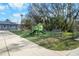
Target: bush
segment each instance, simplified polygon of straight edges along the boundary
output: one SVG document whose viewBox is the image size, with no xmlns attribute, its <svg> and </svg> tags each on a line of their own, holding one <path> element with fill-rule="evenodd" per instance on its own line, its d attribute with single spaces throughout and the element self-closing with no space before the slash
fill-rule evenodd
<svg viewBox="0 0 79 59">
<path fill-rule="evenodd" d="M 43 25 L 40 23 L 38 24 L 37 25 L 32 27 L 32 33 L 31 31 L 30 35 L 37 35 L 45 33 L 43 31 Z"/>
</svg>

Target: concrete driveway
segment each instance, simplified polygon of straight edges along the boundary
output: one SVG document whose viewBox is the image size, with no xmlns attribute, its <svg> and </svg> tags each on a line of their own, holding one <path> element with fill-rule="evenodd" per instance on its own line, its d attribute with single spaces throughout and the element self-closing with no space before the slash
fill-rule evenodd
<svg viewBox="0 0 79 59">
<path fill-rule="evenodd" d="M 38 44 L 32 43 L 34 42 L 29 41 L 26 39 L 22 38 L 19 36 L 12 33 L 8 31 L 0 31 L 0 56 L 59 56 L 72 55 L 79 55 L 79 53 L 74 53 L 76 54 L 73 53 L 77 51 L 71 50 L 73 51 L 55 51 L 47 49 L 37 45 Z M 79 50 L 78 48 L 77 52 L 79 51 Z"/>
</svg>

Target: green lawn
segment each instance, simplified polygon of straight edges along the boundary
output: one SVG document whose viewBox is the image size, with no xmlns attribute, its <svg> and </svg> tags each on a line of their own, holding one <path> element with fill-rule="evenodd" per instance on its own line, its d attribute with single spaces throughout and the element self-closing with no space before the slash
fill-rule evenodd
<svg viewBox="0 0 79 59">
<path fill-rule="evenodd" d="M 12 33 L 14 33 L 21 36 L 22 37 L 23 37 L 33 42 L 34 42 L 39 45 L 52 50 L 69 50 L 74 49 L 78 47 L 79 47 L 79 41 L 73 40 L 76 38 L 79 36 L 79 35 L 78 31 L 76 34 L 76 32 L 72 33 L 66 32 L 46 32 L 45 34 L 35 35 L 32 36 L 28 34 L 32 31 L 15 31 Z"/>
</svg>

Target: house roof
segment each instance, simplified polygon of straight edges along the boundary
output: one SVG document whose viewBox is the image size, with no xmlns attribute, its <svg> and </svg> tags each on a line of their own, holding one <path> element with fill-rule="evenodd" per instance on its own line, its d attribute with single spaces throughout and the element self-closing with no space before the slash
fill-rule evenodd
<svg viewBox="0 0 79 59">
<path fill-rule="evenodd" d="M 7 19 L 8 20 L 2 21 L 0 21 L 0 24 L 7 24 L 16 25 L 16 23 L 15 22 L 11 22 L 11 21 Z"/>
</svg>

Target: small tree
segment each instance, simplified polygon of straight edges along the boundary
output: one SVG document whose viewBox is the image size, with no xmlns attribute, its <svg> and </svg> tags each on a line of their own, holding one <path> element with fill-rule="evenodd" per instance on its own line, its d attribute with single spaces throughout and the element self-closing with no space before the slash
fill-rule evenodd
<svg viewBox="0 0 79 59">
<path fill-rule="evenodd" d="M 32 27 L 32 33 L 31 31 L 30 35 L 37 35 L 41 33 L 45 34 L 44 33 L 43 31 L 44 29 L 42 23 L 38 23 L 37 25 Z"/>
</svg>

